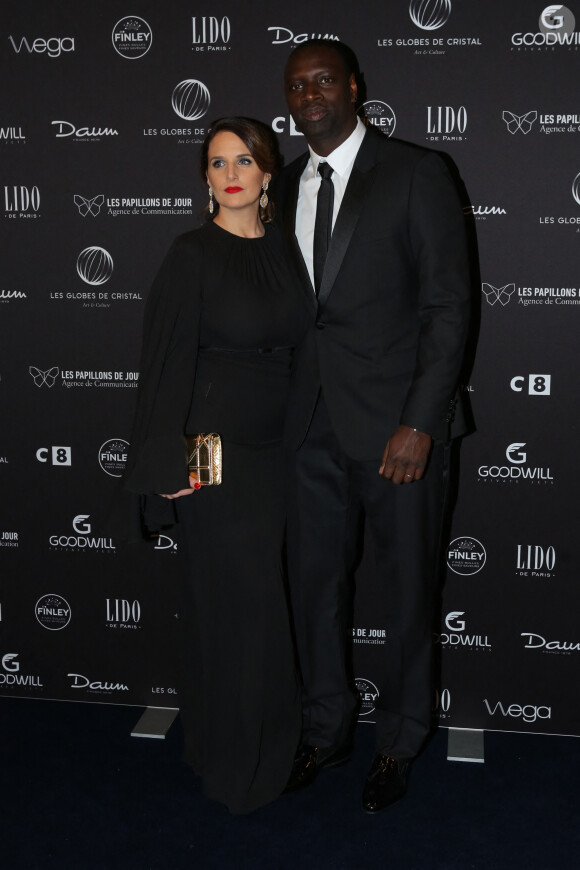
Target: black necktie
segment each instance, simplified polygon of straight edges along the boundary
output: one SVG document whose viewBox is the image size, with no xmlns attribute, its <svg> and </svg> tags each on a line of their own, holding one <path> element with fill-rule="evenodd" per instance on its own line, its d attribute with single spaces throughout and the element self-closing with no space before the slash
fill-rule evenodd
<svg viewBox="0 0 580 870">
<path fill-rule="evenodd" d="M 322 177 L 318 193 L 317 199 L 313 247 L 313 260 L 314 282 L 316 296 L 319 293 L 324 267 L 331 236 L 334 196 L 334 187 L 331 177 L 333 170 L 327 162 L 320 162 L 318 168 L 318 174 Z"/>
</svg>

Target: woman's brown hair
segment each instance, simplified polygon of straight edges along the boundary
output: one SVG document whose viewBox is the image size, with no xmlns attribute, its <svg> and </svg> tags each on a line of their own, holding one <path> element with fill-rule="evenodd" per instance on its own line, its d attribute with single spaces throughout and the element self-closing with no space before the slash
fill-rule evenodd
<svg viewBox="0 0 580 870">
<path fill-rule="evenodd" d="M 277 137 L 271 128 L 262 122 L 255 119 L 244 117 L 226 117 L 214 121 L 202 145 L 200 157 L 200 173 L 203 181 L 207 183 L 208 159 L 209 144 L 219 132 L 230 132 L 237 136 L 243 141 L 259 168 L 263 171 L 268 173 L 274 178 L 283 166 L 283 160 L 279 148 Z M 260 216 L 263 222 L 267 223 L 273 220 L 275 212 L 274 204 L 270 199 L 265 209 L 260 206 Z M 207 218 L 213 218 L 220 204 L 215 203 L 213 216 L 207 213 Z"/>
</svg>

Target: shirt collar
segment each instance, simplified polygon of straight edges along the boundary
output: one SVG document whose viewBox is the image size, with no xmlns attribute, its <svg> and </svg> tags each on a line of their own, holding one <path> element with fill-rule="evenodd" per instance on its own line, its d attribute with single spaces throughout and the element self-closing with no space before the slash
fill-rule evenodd
<svg viewBox="0 0 580 870">
<path fill-rule="evenodd" d="M 314 171 L 315 176 L 318 171 L 318 166 L 320 162 L 325 160 L 331 165 L 333 172 L 341 176 L 345 174 L 354 161 L 364 137 L 366 130 L 365 126 L 359 117 L 355 128 L 348 138 L 325 158 L 321 157 L 309 146 L 311 163 Z"/>
</svg>

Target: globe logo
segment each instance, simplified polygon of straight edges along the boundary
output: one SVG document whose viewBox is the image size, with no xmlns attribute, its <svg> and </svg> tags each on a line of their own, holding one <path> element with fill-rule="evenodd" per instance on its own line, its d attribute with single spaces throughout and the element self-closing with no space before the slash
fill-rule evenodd
<svg viewBox="0 0 580 870">
<path fill-rule="evenodd" d="M 113 260 L 109 253 L 103 248 L 96 246 L 92 246 L 82 250 L 78 257 L 76 266 L 77 271 L 81 279 L 86 283 L 93 286 L 101 285 L 107 282 L 111 277 L 113 270 Z"/>
<path fill-rule="evenodd" d="M 578 173 L 573 182 L 572 187 L 572 193 L 575 200 L 578 205 L 580 205 L 580 173 Z"/>
<path fill-rule="evenodd" d="M 434 30 L 443 26 L 449 19 L 451 12 L 451 0 L 411 0 L 409 7 L 409 13 L 413 23 L 422 29 L 427 30 Z"/>
<path fill-rule="evenodd" d="M 208 89 L 202 82 L 192 79 L 181 81 L 175 88 L 172 95 L 172 106 L 177 115 L 185 120 L 192 121 L 198 120 L 206 114 L 210 105 L 210 94 Z"/>
</svg>

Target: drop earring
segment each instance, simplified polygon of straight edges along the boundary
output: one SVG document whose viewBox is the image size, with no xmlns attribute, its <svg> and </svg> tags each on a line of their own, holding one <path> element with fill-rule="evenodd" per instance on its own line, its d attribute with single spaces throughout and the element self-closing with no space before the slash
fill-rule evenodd
<svg viewBox="0 0 580 870">
<path fill-rule="evenodd" d="M 210 185 L 209 190 L 209 198 L 210 196 L 208 209 L 210 214 L 213 214 L 215 206 L 214 203 L 214 193 L 212 188 Z"/>
<path fill-rule="evenodd" d="M 266 192 L 268 188 L 269 183 L 266 179 L 262 186 L 262 194 L 259 201 L 260 206 L 263 210 L 267 207 L 269 200 Z"/>
</svg>

